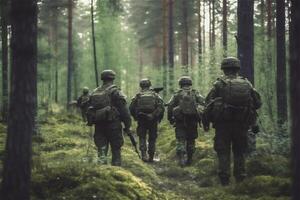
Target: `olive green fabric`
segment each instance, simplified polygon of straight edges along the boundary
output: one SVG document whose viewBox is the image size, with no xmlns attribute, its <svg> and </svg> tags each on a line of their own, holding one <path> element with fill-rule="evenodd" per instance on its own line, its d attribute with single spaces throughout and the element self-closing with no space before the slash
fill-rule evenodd
<svg viewBox="0 0 300 200">
<path fill-rule="evenodd" d="M 240 62 L 237 58 L 233 57 L 226 57 L 228 58 L 224 58 L 221 65 L 221 69 L 233 68 L 237 68 L 240 69 Z"/>
<path fill-rule="evenodd" d="M 117 113 L 113 119 L 109 121 L 100 122 L 96 122 L 95 127 L 95 131 L 94 138 L 98 151 L 99 158 L 99 162 L 103 164 L 107 163 L 107 150 L 109 146 L 111 147 L 112 157 L 112 165 L 117 165 L 117 166 L 121 165 L 121 148 L 123 145 L 124 141 L 122 133 L 122 122 L 126 130 L 129 130 L 131 126 L 131 120 L 127 106 L 126 102 L 125 97 L 120 90 L 116 88 L 113 91 L 110 96 L 111 100 L 111 105 L 113 112 Z M 102 89 L 108 88 L 112 87 L 113 83 L 108 83 L 101 86 Z M 95 89 L 98 90 L 99 88 Z"/>
<path fill-rule="evenodd" d="M 146 153 L 148 153 L 149 157 L 149 161 L 153 161 L 153 158 L 156 150 L 155 145 L 156 147 L 157 131 L 159 122 L 163 119 L 165 109 L 164 107 L 164 103 L 161 97 L 150 88 L 145 88 L 133 98 L 131 103 L 129 107 L 130 112 L 133 117 L 138 123 L 137 129 L 137 133 L 139 137 L 139 144 L 140 150 L 142 154 L 143 160 L 147 160 L 144 158 L 148 157 Z M 149 103 L 153 105 L 153 109 L 148 110 L 151 112 L 146 112 L 147 110 L 140 109 L 142 103 L 141 99 L 143 94 L 147 94 L 144 103 L 148 102 L 147 107 L 152 107 Z M 147 144 L 147 137 L 148 139 L 148 147 Z"/>
<path fill-rule="evenodd" d="M 157 131 L 158 127 L 158 122 L 156 121 L 146 121 L 140 120 L 142 121 L 138 121 L 137 132 L 137 133 L 139 137 L 139 147 L 141 152 L 148 152 L 149 157 L 153 157 L 154 154 L 156 150 L 156 140 L 158 135 Z M 148 146 L 147 144 L 148 141 Z"/>
<path fill-rule="evenodd" d="M 218 124 L 215 128 L 216 130 L 214 142 L 214 148 L 217 153 L 219 161 L 219 171 L 218 173 L 221 180 L 222 181 L 229 179 L 230 175 L 231 175 L 230 171 L 230 165 L 231 161 L 230 158 L 231 152 L 233 153 L 234 167 L 233 172 L 235 177 L 237 181 L 244 179 L 246 175 L 245 162 L 245 154 L 248 148 L 248 143 L 247 137 L 248 127 L 242 126 L 241 124 L 231 123 L 226 123 L 222 124 Z"/>
</svg>

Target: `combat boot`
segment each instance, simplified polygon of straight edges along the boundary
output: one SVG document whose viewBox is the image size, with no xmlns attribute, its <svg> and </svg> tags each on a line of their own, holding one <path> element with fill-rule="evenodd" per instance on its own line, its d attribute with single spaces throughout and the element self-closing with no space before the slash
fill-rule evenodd
<svg viewBox="0 0 300 200">
<path fill-rule="evenodd" d="M 187 159 L 185 163 L 186 166 L 191 166 L 192 162 L 192 158 L 193 154 L 192 153 L 188 153 L 187 155 Z"/>
<path fill-rule="evenodd" d="M 148 162 L 148 157 L 146 151 L 141 151 L 141 157 L 144 162 Z"/>
<path fill-rule="evenodd" d="M 151 152 L 150 151 L 149 156 L 148 162 L 154 162 L 154 154 L 155 153 Z"/>
<path fill-rule="evenodd" d="M 229 179 L 230 178 L 225 177 L 227 178 L 223 177 L 220 177 L 220 181 L 222 186 L 228 186 L 230 182 Z"/>
<path fill-rule="evenodd" d="M 116 150 L 112 151 L 112 161 L 111 165 L 114 166 L 121 166 L 121 154 L 120 150 Z"/>
</svg>

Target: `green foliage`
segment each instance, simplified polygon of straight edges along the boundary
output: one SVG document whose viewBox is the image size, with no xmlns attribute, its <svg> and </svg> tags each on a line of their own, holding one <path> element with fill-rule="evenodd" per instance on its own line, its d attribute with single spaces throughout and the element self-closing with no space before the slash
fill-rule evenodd
<svg viewBox="0 0 300 200">
<path fill-rule="evenodd" d="M 216 155 L 213 149 L 212 130 L 208 135 L 200 131 L 200 136 L 196 143 L 196 150 L 193 163 L 191 167 L 180 168 L 176 162 L 174 130 L 165 122 L 160 126 L 157 147 L 157 151 L 160 161 L 152 164 L 145 163 L 138 159 L 127 137 L 122 152 L 123 162 L 123 168 L 97 165 L 96 152 L 91 136 L 92 131 L 82 123 L 79 115 L 64 113 L 59 113 L 39 115 L 39 134 L 33 138 L 33 150 L 32 193 L 33 199 L 130 199 L 190 199 L 217 200 L 221 199 L 232 200 L 249 200 L 253 199 L 266 200 L 285 200 L 289 199 L 290 184 L 289 159 L 283 156 L 275 154 L 271 155 L 267 152 L 258 150 L 258 155 L 249 159 L 247 166 L 249 178 L 241 184 L 232 183 L 229 187 L 221 187 L 218 180 Z M 5 126 L 0 125 L 0 152 L 4 151 Z M 265 141 L 258 141 L 259 146 L 263 146 Z M 0 173 L 2 164 L 0 162 Z"/>
</svg>

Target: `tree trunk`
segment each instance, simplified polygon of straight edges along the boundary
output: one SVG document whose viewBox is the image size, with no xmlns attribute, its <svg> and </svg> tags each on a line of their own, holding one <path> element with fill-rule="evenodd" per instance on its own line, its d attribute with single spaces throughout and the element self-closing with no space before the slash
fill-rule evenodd
<svg viewBox="0 0 300 200">
<path fill-rule="evenodd" d="M 72 96 L 71 95 L 72 91 L 72 87 L 73 69 L 73 33 L 72 35 L 73 28 L 72 23 L 73 25 L 73 0 L 68 0 L 68 62 L 67 87 L 67 109 L 69 109 L 69 105 L 71 101 Z"/>
<path fill-rule="evenodd" d="M 201 0 L 198 0 L 197 3 L 198 3 L 197 6 L 198 14 L 197 12 L 198 16 L 198 24 L 197 22 L 198 28 L 198 60 L 199 64 L 201 63 L 202 59 L 202 30 L 201 25 L 202 27 L 201 12 Z"/>
<path fill-rule="evenodd" d="M 253 85 L 254 83 L 254 26 L 253 22 L 254 6 L 254 0 L 238 0 L 238 39 L 237 37 L 238 43 L 238 56 L 241 62 L 241 74 L 249 79 L 249 80 Z"/>
<path fill-rule="evenodd" d="M 222 33 L 223 37 L 223 56 L 226 57 L 227 55 L 227 49 L 228 51 L 227 45 L 228 47 L 227 42 L 227 12 L 228 14 L 227 8 L 227 4 L 228 6 L 227 0 L 223 0 L 223 31 L 222 29 L 223 35 Z"/>
<path fill-rule="evenodd" d="M 208 2 L 209 8 L 208 7 L 209 17 L 209 48 L 210 48 L 209 50 L 213 49 L 212 48 L 212 5 L 211 7 L 212 2 L 210 1 Z"/>
<path fill-rule="evenodd" d="M 186 70 L 187 74 L 188 73 L 189 57 L 189 52 L 188 35 L 188 15 L 187 0 L 182 0 L 182 17 L 183 21 L 182 25 L 183 29 L 182 40 L 182 50 L 181 48 L 182 54 L 182 65 Z"/>
<path fill-rule="evenodd" d="M 202 36 L 203 34 L 202 38 L 203 36 L 202 45 L 203 49 L 202 51 L 203 55 L 205 54 L 206 42 L 206 27 L 205 29 L 206 23 L 206 9 L 205 2 L 203 2 L 203 22 L 202 29 L 203 33 Z"/>
<path fill-rule="evenodd" d="M 162 37 L 163 41 L 162 56 L 163 74 L 163 88 L 164 86 L 163 95 L 164 99 L 167 95 L 167 27 L 168 23 L 166 22 L 168 21 L 167 17 L 167 7 L 168 9 L 167 2 L 168 4 L 167 0 L 162 0 L 162 6 L 163 14 L 162 23 L 163 21 L 162 27 L 163 33 Z"/>
<path fill-rule="evenodd" d="M 173 8 L 174 0 L 169 0 L 168 12 L 169 24 L 168 22 L 169 35 L 168 33 L 169 39 L 168 47 L 169 61 L 169 91 L 171 95 L 174 91 L 174 38 L 173 21 Z"/>
<path fill-rule="evenodd" d="M 53 60 L 54 68 L 54 99 L 55 103 L 58 103 L 58 58 L 59 60 L 58 55 L 58 9 L 56 6 L 55 9 L 53 12 L 52 28 L 53 30 L 53 50 L 54 62 Z"/>
<path fill-rule="evenodd" d="M 215 0 L 211 0 L 212 6 L 212 47 L 215 52 L 216 37 L 215 30 L 216 24 L 216 20 L 214 19 L 216 19 L 215 4 Z M 214 54 L 213 56 L 215 56 Z"/>
<path fill-rule="evenodd" d="M 8 106 L 8 39 L 7 20 L 8 15 L 7 10 L 7 0 L 1 0 L 1 27 L 2 33 L 1 31 L 2 47 L 2 111 L 1 109 L 2 113 L 1 112 L 3 122 L 7 122 Z"/>
<path fill-rule="evenodd" d="M 93 50 L 94 66 L 95 75 L 96 85 L 98 88 L 99 84 L 99 80 L 97 59 L 96 42 L 95 37 L 95 33 L 94 16 L 94 2 L 95 1 L 91 0 L 91 14 L 92 36 Z"/>
<path fill-rule="evenodd" d="M 36 0 L 24 0 L 21 2 L 18 0 L 11 0 L 11 4 L 12 44 L 12 86 L 10 96 L 10 102 L 8 124 L 8 131 L 5 151 L 6 149 L 4 163 L 2 189 L 1 191 L 2 199 L 9 200 L 30 200 L 31 159 L 32 149 L 32 140 L 31 139 L 35 129 L 35 120 L 37 105 L 37 19 L 37 4 Z"/>
<path fill-rule="evenodd" d="M 292 145 L 292 169 L 293 173 L 292 200 L 299 200 L 300 198 L 300 153 L 299 155 L 300 149 L 300 115 L 299 117 L 300 109 L 300 86 L 299 88 L 300 82 L 300 39 L 298 35 L 300 32 L 300 2 L 297 0 L 291 0 L 292 3 L 291 8 L 291 12 L 290 35 L 290 93 L 291 117 L 292 121 L 291 123 Z"/>
<path fill-rule="evenodd" d="M 276 27 L 277 49 L 277 81 L 276 79 L 277 87 L 277 104 L 278 120 L 279 126 L 280 126 L 287 121 L 287 93 L 286 72 L 286 49 L 285 44 L 286 46 L 285 39 L 285 0 L 277 0 L 276 5 Z"/>
</svg>

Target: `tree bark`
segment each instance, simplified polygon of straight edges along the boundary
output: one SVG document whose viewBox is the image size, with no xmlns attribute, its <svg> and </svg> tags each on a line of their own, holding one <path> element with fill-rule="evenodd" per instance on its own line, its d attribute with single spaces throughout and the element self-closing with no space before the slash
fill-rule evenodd
<svg viewBox="0 0 300 200">
<path fill-rule="evenodd" d="M 24 0 L 20 2 L 19 0 L 11 0 L 11 9 L 12 38 L 11 40 L 12 64 L 11 68 L 12 76 L 12 86 L 10 96 L 10 102 L 8 124 L 8 132 L 5 150 L 6 150 L 4 162 L 3 179 L 1 191 L 2 199 L 9 200 L 30 200 L 30 194 L 31 160 L 32 151 L 31 147 L 32 141 L 31 139 L 35 129 L 35 120 L 37 105 L 37 4 L 36 0 Z"/>
<path fill-rule="evenodd" d="M 223 0 L 223 31 L 222 29 L 223 35 L 222 33 L 223 39 L 223 56 L 226 57 L 227 55 L 228 46 L 227 43 L 227 21 L 228 7 L 227 9 L 228 4 L 227 0 Z"/>
<path fill-rule="evenodd" d="M 94 16 L 94 2 L 95 1 L 91 0 L 91 17 L 92 35 L 93 51 L 94 64 L 94 68 L 96 84 L 97 88 L 99 85 L 99 80 L 97 59 L 96 41 L 95 37 L 95 33 Z"/>
<path fill-rule="evenodd" d="M 182 54 L 182 65 L 186 70 L 188 74 L 189 56 L 189 52 L 188 35 L 188 15 L 187 0 L 182 0 L 182 17 L 183 21 L 182 25 L 183 29 L 182 40 L 182 50 L 181 48 Z"/>
<path fill-rule="evenodd" d="M 292 199 L 296 200 L 300 199 L 300 153 L 299 155 L 300 149 L 300 115 L 299 117 L 300 109 L 300 75 L 300 39 L 298 35 L 300 31 L 300 2 L 297 0 L 291 0 L 292 3 L 291 8 L 291 12 L 290 35 L 290 93 L 291 117 L 292 121 L 291 123 L 292 145 L 292 168 L 293 174 Z"/>
<path fill-rule="evenodd" d="M 212 6 L 212 47 L 214 51 L 215 48 L 216 38 L 215 29 L 216 23 L 216 19 L 215 4 L 215 0 L 211 0 Z"/>
<path fill-rule="evenodd" d="M 68 0 L 68 59 L 67 84 L 67 109 L 69 109 L 69 105 L 71 101 L 72 95 L 71 97 L 72 91 L 72 87 L 73 69 L 73 30 L 73 0 Z"/>
<path fill-rule="evenodd" d="M 277 86 L 277 104 L 278 120 L 279 126 L 280 126 L 287 121 L 287 93 L 286 72 L 286 49 L 285 44 L 286 46 L 285 35 L 285 0 L 277 0 L 276 5 L 276 27 L 277 49 L 277 78 L 276 82 Z"/>
<path fill-rule="evenodd" d="M 169 63 L 169 91 L 171 95 L 174 91 L 174 37 L 173 20 L 173 8 L 174 0 L 169 0 L 168 11 L 168 16 L 169 20 L 168 27 L 169 31 L 168 29 L 169 42 L 168 45 Z"/>
<path fill-rule="evenodd" d="M 254 0 L 238 0 L 238 39 L 237 37 L 238 43 L 238 56 L 241 62 L 241 74 L 247 78 L 248 78 L 251 83 L 254 84 L 254 25 L 253 21 L 254 7 Z"/>
<path fill-rule="evenodd" d="M 168 4 L 167 0 L 162 0 L 162 7 L 163 13 L 162 20 L 163 24 L 162 27 L 163 33 L 162 37 L 163 45 L 162 51 L 163 55 L 162 56 L 163 74 L 163 88 L 164 86 L 163 95 L 164 99 L 167 95 L 167 59 L 167 37 L 168 35 L 167 30 L 168 20 L 167 16 L 168 8 Z"/>
<path fill-rule="evenodd" d="M 7 8 L 8 10 L 7 4 L 7 0 L 1 0 L 1 27 L 2 33 L 1 31 L 2 47 L 2 111 L 1 109 L 2 113 L 1 112 L 3 122 L 7 122 L 8 108 L 8 39 L 7 20 L 8 15 Z"/>
<path fill-rule="evenodd" d="M 201 12 L 201 0 L 199 0 L 197 1 L 198 19 L 198 24 L 197 22 L 198 28 L 198 62 L 201 63 L 202 59 L 202 29 L 201 25 L 202 27 Z"/>
</svg>

